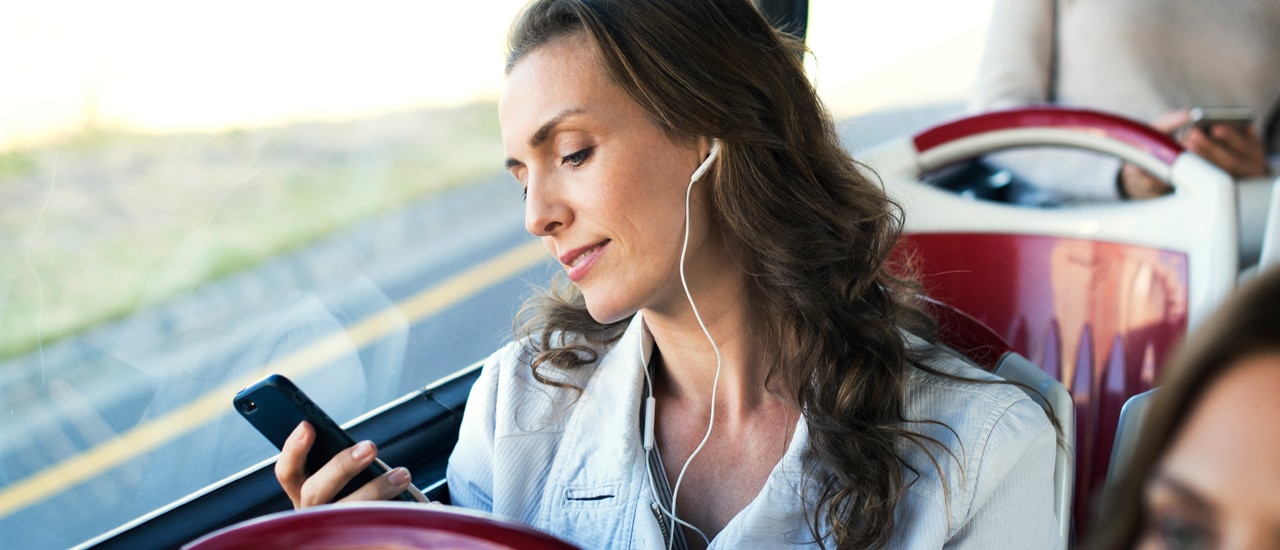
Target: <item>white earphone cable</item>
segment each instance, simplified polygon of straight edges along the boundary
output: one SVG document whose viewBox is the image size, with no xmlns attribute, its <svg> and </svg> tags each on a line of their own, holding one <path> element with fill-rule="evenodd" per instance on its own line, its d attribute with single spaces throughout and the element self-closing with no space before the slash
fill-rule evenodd
<svg viewBox="0 0 1280 550">
<path fill-rule="evenodd" d="M 696 320 L 711 345 L 716 357 L 716 368 L 713 380 L 712 393 L 708 426 L 703 438 L 685 462 L 673 487 L 671 503 L 672 531 L 677 523 L 689 525 L 677 518 L 677 503 L 680 486 L 687 470 L 693 459 L 698 455 L 708 442 L 714 426 L 716 406 L 716 397 L 722 362 L 721 355 L 718 346 L 705 324 L 695 303 L 688 286 L 685 270 L 685 263 L 691 227 L 690 216 L 690 200 L 692 188 L 710 166 L 719 149 L 719 142 L 715 141 L 707 159 L 692 175 L 686 191 L 685 204 L 684 235 L 679 264 L 679 270 L 682 285 Z M 700 530 L 690 525 L 692 529 L 696 531 L 706 540 L 706 535 Z M 670 540 L 667 549 L 671 548 Z"/>
<path fill-rule="evenodd" d="M 693 458 L 699 454 L 709 440 L 714 425 L 716 396 L 722 361 L 718 346 L 702 318 L 689 289 L 685 272 L 685 266 L 691 225 L 690 202 L 692 187 L 705 173 L 718 155 L 720 144 L 718 140 L 713 140 L 711 150 L 707 157 L 691 176 L 686 192 L 684 208 L 684 232 L 679 264 L 679 269 L 682 286 L 698 324 L 711 345 L 716 357 L 716 369 L 713 381 L 711 406 L 707 430 L 699 444 L 685 462 L 672 490 L 670 511 L 665 507 L 659 494 L 651 462 L 646 455 L 646 472 L 658 509 L 671 520 L 667 549 L 672 550 L 676 538 L 675 531 L 676 525 L 684 526 L 695 532 L 710 546 L 710 540 L 704 532 L 692 524 L 678 518 L 676 511 L 676 499 L 684 476 Z M 641 362 L 649 394 L 645 399 L 643 445 L 647 456 L 654 448 L 654 431 L 656 403 L 651 375 L 641 349 Z"/>
<path fill-rule="evenodd" d="M 645 378 L 649 391 L 645 401 L 645 418 L 643 446 L 647 455 L 654 450 L 654 431 L 656 402 L 653 392 L 652 378 L 645 363 L 642 350 L 641 357 L 641 364 L 645 365 L 644 372 Z M 703 539 L 707 546 L 711 544 L 706 534 L 694 525 L 678 518 L 673 511 L 668 509 L 661 498 L 656 498 L 660 493 L 657 487 L 657 481 L 651 467 L 652 463 L 646 455 L 646 472 L 651 491 L 654 496 L 654 503 L 662 514 L 667 517 L 673 522 L 693 530 Z M 668 542 L 668 550 L 672 548 L 675 539 L 674 532 L 674 524 L 668 531 L 672 534 Z"/>
</svg>

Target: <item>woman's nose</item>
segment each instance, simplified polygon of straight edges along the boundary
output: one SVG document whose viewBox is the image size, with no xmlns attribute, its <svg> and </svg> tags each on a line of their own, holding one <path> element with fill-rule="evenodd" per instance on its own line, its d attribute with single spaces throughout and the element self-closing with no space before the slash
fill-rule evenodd
<svg viewBox="0 0 1280 550">
<path fill-rule="evenodd" d="M 567 207 L 560 191 L 560 183 L 547 179 L 530 177 L 526 186 L 525 209 L 526 230 L 533 235 L 540 237 L 548 236 L 571 221 L 571 210 Z"/>
</svg>

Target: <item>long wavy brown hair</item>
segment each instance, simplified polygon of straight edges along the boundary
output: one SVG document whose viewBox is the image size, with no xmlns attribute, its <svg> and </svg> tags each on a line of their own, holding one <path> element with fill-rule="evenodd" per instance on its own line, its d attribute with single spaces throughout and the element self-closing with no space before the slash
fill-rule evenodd
<svg viewBox="0 0 1280 550">
<path fill-rule="evenodd" d="M 527 7 L 510 31 L 507 72 L 532 50 L 554 40 L 582 32 L 598 47 L 599 58 L 613 80 L 647 111 L 648 116 L 676 140 L 711 136 L 722 140 L 720 159 L 708 176 L 714 226 L 735 249 L 752 287 L 743 301 L 768 326 L 762 342 L 769 366 L 769 388 L 793 398 L 807 421 L 810 438 L 805 460 L 806 478 L 817 490 L 809 527 L 820 544 L 844 548 L 883 547 L 894 533 L 894 512 L 913 478 L 901 453 L 904 444 L 944 449 L 939 443 L 907 429 L 903 413 L 905 380 L 912 366 L 929 370 L 922 363 L 931 346 L 909 347 L 902 328 L 932 343 L 936 326 L 918 307 L 918 287 L 888 260 L 901 231 L 902 213 L 875 179 L 843 149 L 831 118 L 806 77 L 802 63 L 804 44 L 775 30 L 748 0 L 537 0 Z M 534 370 L 549 365 L 567 369 L 591 363 L 624 332 L 628 320 L 602 326 L 591 318 L 577 289 L 559 278 L 548 291 L 532 297 L 517 317 L 517 333 L 532 348 Z"/>
</svg>

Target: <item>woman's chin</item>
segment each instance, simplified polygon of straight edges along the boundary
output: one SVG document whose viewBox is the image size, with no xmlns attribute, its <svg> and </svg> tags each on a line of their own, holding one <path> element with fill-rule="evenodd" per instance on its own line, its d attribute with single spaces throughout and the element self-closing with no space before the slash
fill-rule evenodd
<svg viewBox="0 0 1280 550">
<path fill-rule="evenodd" d="M 611 324 L 625 319 L 636 313 L 637 309 L 623 307 L 621 304 L 607 303 L 601 303 L 592 300 L 588 297 L 586 301 L 586 305 L 588 312 L 597 323 L 604 324 Z"/>
</svg>

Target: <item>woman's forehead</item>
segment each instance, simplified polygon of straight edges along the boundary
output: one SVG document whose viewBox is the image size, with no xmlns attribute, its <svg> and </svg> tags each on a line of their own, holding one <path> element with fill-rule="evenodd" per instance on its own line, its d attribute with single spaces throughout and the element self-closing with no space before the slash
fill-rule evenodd
<svg viewBox="0 0 1280 550">
<path fill-rule="evenodd" d="M 571 35 L 545 44 L 529 52 L 514 65 L 505 83 L 499 103 L 499 116 L 505 138 L 529 139 L 543 125 L 564 113 L 573 113 L 593 116 L 616 117 L 625 111 L 639 109 L 632 99 L 610 79 L 591 42 L 583 36 Z"/>
<path fill-rule="evenodd" d="M 588 78 L 604 77 L 607 81 L 607 75 L 601 62 L 594 42 L 587 37 L 585 33 L 573 33 L 553 39 L 526 52 L 513 64 L 507 76 L 503 93 L 504 98 L 515 87 L 523 87 L 539 80 L 545 80 L 552 84 L 560 82 L 569 77 Z"/>
</svg>

